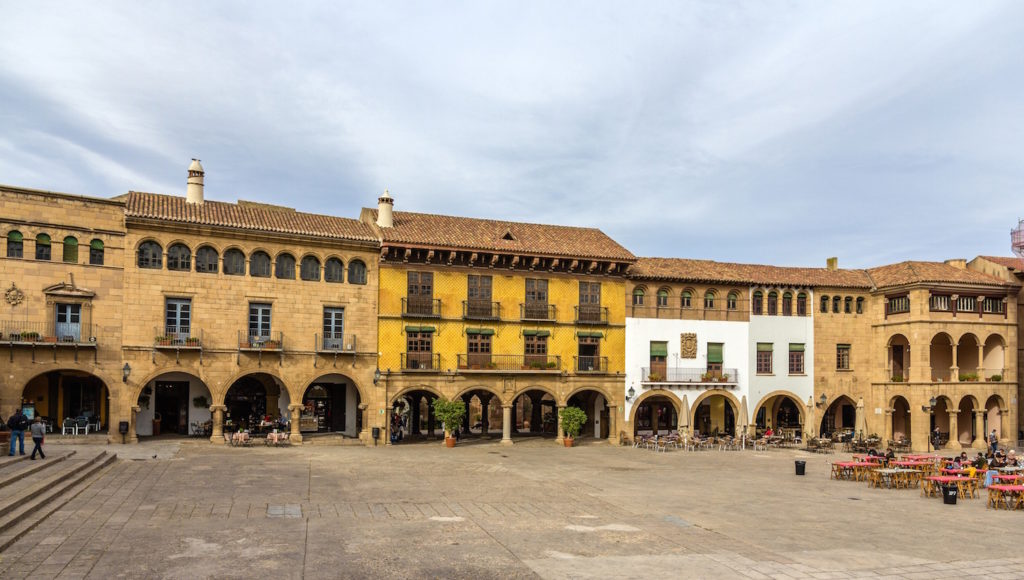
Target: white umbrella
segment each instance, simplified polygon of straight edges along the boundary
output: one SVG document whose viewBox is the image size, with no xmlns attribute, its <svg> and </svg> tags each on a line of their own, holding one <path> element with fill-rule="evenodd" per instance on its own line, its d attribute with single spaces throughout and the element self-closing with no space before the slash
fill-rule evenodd
<svg viewBox="0 0 1024 580">
<path fill-rule="evenodd" d="M 815 428 L 816 423 L 815 414 L 815 404 L 813 398 L 809 396 L 806 406 L 805 421 L 804 427 L 806 439 L 808 443 L 816 437 Z"/>
<path fill-rule="evenodd" d="M 682 399 L 681 411 L 679 419 L 679 427 L 684 438 L 684 442 L 688 440 L 690 429 L 689 419 L 690 413 L 690 409 L 687 395 L 685 393 Z"/>
<path fill-rule="evenodd" d="M 741 400 L 737 425 L 737 437 L 741 437 L 745 449 L 745 439 L 749 424 L 747 405 L 747 398 L 745 394 Z"/>
<path fill-rule="evenodd" d="M 861 397 L 858 401 L 856 408 L 855 425 L 855 432 L 859 433 L 859 439 L 863 439 L 866 435 L 867 428 L 866 424 L 865 405 L 863 398 Z"/>
</svg>

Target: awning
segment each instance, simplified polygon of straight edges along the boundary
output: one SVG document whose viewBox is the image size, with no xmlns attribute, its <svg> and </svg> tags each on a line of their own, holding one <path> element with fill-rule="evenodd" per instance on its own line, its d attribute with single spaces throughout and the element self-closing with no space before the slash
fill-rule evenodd
<svg viewBox="0 0 1024 580">
<path fill-rule="evenodd" d="M 707 362 L 712 363 L 723 363 L 723 343 L 708 343 L 708 347 Z"/>
<path fill-rule="evenodd" d="M 805 345 L 803 344 L 794 343 L 790 343 L 789 347 L 789 351 L 792 352 L 804 352 Z"/>
<path fill-rule="evenodd" d="M 658 356 L 667 357 L 668 353 L 667 342 L 650 342 L 650 356 Z"/>
<path fill-rule="evenodd" d="M 435 327 L 431 326 L 406 326 L 405 329 L 407 333 L 412 332 L 432 333 L 436 331 Z"/>
<path fill-rule="evenodd" d="M 577 333 L 578 338 L 579 337 L 603 338 L 603 333 L 600 332 L 582 331 Z"/>
<path fill-rule="evenodd" d="M 521 333 L 525 336 L 529 336 L 546 337 L 550 336 L 550 331 L 544 330 L 525 330 Z"/>
<path fill-rule="evenodd" d="M 773 352 L 773 343 L 757 343 L 757 352 Z"/>
<path fill-rule="evenodd" d="M 494 335 L 495 333 L 494 329 L 484 328 L 466 328 L 466 334 L 483 335 Z"/>
</svg>

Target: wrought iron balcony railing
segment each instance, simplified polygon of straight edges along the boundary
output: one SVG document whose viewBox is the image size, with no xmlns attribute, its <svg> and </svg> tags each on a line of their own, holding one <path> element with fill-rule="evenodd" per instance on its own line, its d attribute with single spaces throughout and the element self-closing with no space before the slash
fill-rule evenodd
<svg viewBox="0 0 1024 580">
<path fill-rule="evenodd" d="M 520 303 L 520 319 L 527 321 L 554 321 L 556 318 L 556 306 L 546 303 Z"/>
<path fill-rule="evenodd" d="M 463 318 L 477 320 L 499 320 L 501 310 L 500 303 L 487 300 L 466 300 L 462 302 L 463 306 Z"/>
<path fill-rule="evenodd" d="M 561 372 L 561 360 L 559 356 L 553 355 L 519 355 L 497 354 L 480 354 L 457 354 L 458 368 L 463 371 L 489 371 L 508 372 L 512 371 Z"/>
<path fill-rule="evenodd" d="M 608 357 L 600 356 L 576 356 L 574 367 L 576 373 L 592 373 L 599 374 L 608 372 Z"/>
<path fill-rule="evenodd" d="M 441 363 L 440 354 L 425 352 L 410 352 L 406 353 L 401 353 L 401 368 L 406 371 L 429 371 L 436 372 L 441 370 Z"/>
<path fill-rule="evenodd" d="M 441 314 L 441 299 L 410 297 L 402 298 L 402 316 L 414 318 L 440 318 Z"/>
<path fill-rule="evenodd" d="M 642 367 L 642 376 L 641 381 L 645 383 L 700 384 L 724 384 L 733 385 L 738 382 L 738 369 L 709 370 L 697 368 L 658 368 Z"/>
<path fill-rule="evenodd" d="M 264 333 L 258 333 L 250 331 L 238 331 L 239 350 L 246 351 L 283 351 L 283 335 L 280 331 Z"/>
<path fill-rule="evenodd" d="M 69 345 L 95 347 L 97 343 L 97 338 L 92 324 L 70 323 L 35 323 L 12 321 L 1 321 L 0 326 L 0 342 L 11 344 L 42 344 Z"/>
<path fill-rule="evenodd" d="M 154 342 L 155 348 L 192 349 L 197 349 L 202 348 L 202 330 L 195 329 L 190 326 L 167 326 L 161 329 L 159 328 L 154 328 L 155 337 Z"/>
<path fill-rule="evenodd" d="M 593 305 L 580 305 L 575 307 L 575 320 L 577 324 L 608 324 L 608 316 L 609 308 Z"/>
<path fill-rule="evenodd" d="M 355 334 L 346 335 L 339 333 L 319 333 L 315 335 L 315 347 L 317 352 L 338 353 L 355 352 L 357 343 Z"/>
</svg>

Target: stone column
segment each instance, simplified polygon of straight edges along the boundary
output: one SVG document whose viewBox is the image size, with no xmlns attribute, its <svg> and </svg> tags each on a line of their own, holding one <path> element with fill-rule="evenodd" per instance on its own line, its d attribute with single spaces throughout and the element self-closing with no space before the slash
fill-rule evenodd
<svg viewBox="0 0 1024 580">
<path fill-rule="evenodd" d="M 984 345 L 980 343 L 980 339 L 979 338 L 978 351 L 978 358 L 977 373 L 979 382 L 984 382 L 985 378 L 984 359 Z"/>
<path fill-rule="evenodd" d="M 291 442 L 297 443 L 301 443 L 303 439 L 300 430 L 300 424 L 301 410 L 305 407 L 300 403 L 288 404 L 288 409 L 290 413 L 291 425 L 289 438 Z"/>
<path fill-rule="evenodd" d="M 539 433 L 543 431 L 542 402 L 543 394 L 530 393 L 529 396 L 531 403 L 530 433 Z"/>
<path fill-rule="evenodd" d="M 951 374 L 950 378 L 951 382 L 959 382 L 958 351 L 958 344 L 952 344 L 952 365 L 950 370 Z"/>
<path fill-rule="evenodd" d="M 1008 440 L 1015 442 L 1017 433 L 1015 431 L 1010 431 L 1009 418 L 1011 412 L 1007 409 L 1000 409 L 1000 428 L 999 437 L 1001 445 L 1003 441 Z"/>
<path fill-rule="evenodd" d="M 368 404 L 364 403 L 361 403 L 357 406 L 358 412 L 362 418 L 361 423 L 361 428 L 358 434 L 359 438 L 366 444 L 369 438 L 368 434 L 369 430 L 368 421 Z"/>
<path fill-rule="evenodd" d="M 974 417 L 974 424 L 975 438 L 973 444 L 974 448 L 984 449 L 986 446 L 986 435 L 984 431 L 984 425 L 983 420 L 985 411 L 976 409 L 973 411 Z"/>
<path fill-rule="evenodd" d="M 518 433 L 516 425 L 516 421 L 518 417 L 519 397 L 513 400 L 511 414 L 511 423 L 510 427 L 512 433 Z"/>
<path fill-rule="evenodd" d="M 137 406 L 130 406 L 130 424 L 128 442 L 133 444 L 138 443 L 138 439 L 136 427 L 137 415 L 141 410 L 141 407 Z"/>
<path fill-rule="evenodd" d="M 385 440 L 385 445 L 392 445 L 391 441 L 392 419 L 393 410 L 393 406 L 387 406 L 385 416 L 384 414 L 385 422 L 383 431 Z"/>
<path fill-rule="evenodd" d="M 512 411 L 512 405 L 503 405 L 502 408 L 503 413 L 502 436 L 501 444 L 509 445 L 514 444 L 511 435 Z"/>
<path fill-rule="evenodd" d="M 556 432 L 556 443 L 563 444 L 564 438 L 563 440 L 562 420 L 560 412 L 566 406 L 562 405 L 556 405 L 556 419 L 557 423 Z"/>
<path fill-rule="evenodd" d="M 212 416 L 212 430 L 210 440 L 212 444 L 224 444 L 223 431 L 224 414 L 227 409 L 225 405 L 212 405 L 210 409 Z"/>
<path fill-rule="evenodd" d="M 948 410 L 949 420 L 949 440 L 947 444 L 947 448 L 952 450 L 961 449 L 961 446 L 959 442 L 959 430 L 957 420 L 958 411 Z"/>
<path fill-rule="evenodd" d="M 610 444 L 614 445 L 618 445 L 617 415 L 618 406 L 608 405 L 608 426 L 609 434 L 607 439 Z"/>
<path fill-rule="evenodd" d="M 884 441 L 885 445 L 888 445 L 888 442 L 893 439 L 893 417 L 896 410 L 892 408 L 885 409 Z"/>
<path fill-rule="evenodd" d="M 492 397 L 489 395 L 478 395 L 481 401 L 482 412 L 481 419 L 482 431 L 481 438 L 485 439 L 489 439 L 489 403 Z"/>
</svg>

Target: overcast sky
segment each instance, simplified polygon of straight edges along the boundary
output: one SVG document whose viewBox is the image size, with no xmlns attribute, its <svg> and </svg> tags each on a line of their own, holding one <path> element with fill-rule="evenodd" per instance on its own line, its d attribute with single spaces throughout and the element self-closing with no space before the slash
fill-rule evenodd
<svg viewBox="0 0 1024 580">
<path fill-rule="evenodd" d="M 600 227 L 638 255 L 676 256 L 785 265 L 823 265 L 827 256 L 839 255 L 841 267 L 869 266 L 908 259 L 939 259 L 1009 253 L 1009 230 L 1024 212 L 1024 2 L 865 2 L 479 2 L 45 2 L 3 1 L 0 22 L 0 183 L 109 197 L 131 189 L 183 195 L 189 158 L 203 159 L 208 200 L 250 199 L 354 218 L 387 187 L 401 210 Z"/>
</svg>

